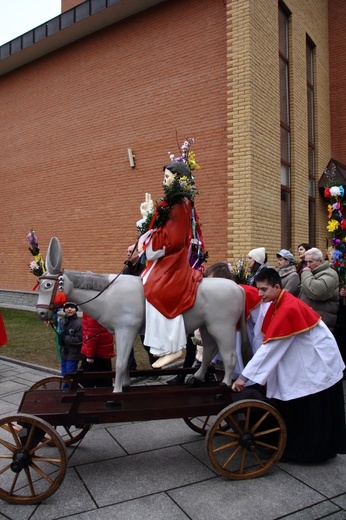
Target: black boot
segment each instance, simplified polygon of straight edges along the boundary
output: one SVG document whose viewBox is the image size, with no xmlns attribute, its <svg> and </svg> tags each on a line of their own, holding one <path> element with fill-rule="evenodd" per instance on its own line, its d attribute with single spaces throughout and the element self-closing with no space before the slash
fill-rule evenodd
<svg viewBox="0 0 346 520">
<path fill-rule="evenodd" d="M 172 379 L 168 380 L 166 383 L 168 385 L 184 385 L 185 379 L 185 375 L 178 375 Z"/>
</svg>

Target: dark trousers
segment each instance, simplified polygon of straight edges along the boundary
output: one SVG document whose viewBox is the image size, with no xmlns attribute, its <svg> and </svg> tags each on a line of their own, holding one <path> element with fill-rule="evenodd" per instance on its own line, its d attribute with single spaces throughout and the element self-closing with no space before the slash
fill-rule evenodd
<svg viewBox="0 0 346 520">
<path fill-rule="evenodd" d="M 81 368 L 87 372 L 95 372 L 112 371 L 112 363 L 111 359 L 101 358 L 96 357 L 93 363 L 88 363 L 85 357 L 82 362 Z M 111 377 L 109 378 L 98 378 L 85 380 L 82 385 L 86 388 L 99 387 L 111 387 L 113 382 Z"/>
<path fill-rule="evenodd" d="M 193 338 L 194 334 L 188 334 L 187 336 L 186 351 L 186 355 L 183 366 L 185 368 L 189 368 L 193 366 L 195 360 L 196 354 L 196 346 L 194 345 L 192 341 L 192 336 Z"/>
</svg>

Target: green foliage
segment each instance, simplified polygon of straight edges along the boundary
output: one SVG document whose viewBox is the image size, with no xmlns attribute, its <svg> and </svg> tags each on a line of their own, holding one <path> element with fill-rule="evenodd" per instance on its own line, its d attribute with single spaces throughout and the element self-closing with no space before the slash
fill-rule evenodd
<svg viewBox="0 0 346 520">
<path fill-rule="evenodd" d="M 246 265 L 246 261 L 243 259 L 239 259 L 236 264 L 236 266 L 231 266 L 231 270 L 233 277 L 234 281 L 239 284 L 248 284 L 248 277 L 249 273 L 247 272 Z"/>
<path fill-rule="evenodd" d="M 60 369 L 60 363 L 56 352 L 55 333 L 51 326 L 47 328 L 39 318 L 35 312 L 15 309 L 1 308 L 0 310 L 3 317 L 8 338 L 7 345 L 0 347 L 0 355 L 9 358 L 29 363 L 40 365 L 47 368 Z M 141 343 L 139 336 L 134 343 L 135 357 L 137 362 L 138 368 L 150 368 L 147 354 Z"/>
</svg>

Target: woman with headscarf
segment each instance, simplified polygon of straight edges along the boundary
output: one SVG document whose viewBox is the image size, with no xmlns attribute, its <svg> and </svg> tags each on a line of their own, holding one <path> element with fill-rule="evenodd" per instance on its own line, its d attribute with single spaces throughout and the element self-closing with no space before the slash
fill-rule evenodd
<svg viewBox="0 0 346 520">
<path fill-rule="evenodd" d="M 286 249 L 281 249 L 277 254 L 276 252 L 278 269 L 277 270 L 279 274 L 281 279 L 282 287 L 295 296 L 298 296 L 299 290 L 300 280 L 296 270 L 295 261 L 294 257 L 292 253 Z"/>
</svg>

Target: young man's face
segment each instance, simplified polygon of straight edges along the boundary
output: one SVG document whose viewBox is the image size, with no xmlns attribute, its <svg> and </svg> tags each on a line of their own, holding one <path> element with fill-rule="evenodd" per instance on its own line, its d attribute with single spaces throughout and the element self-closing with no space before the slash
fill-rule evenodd
<svg viewBox="0 0 346 520">
<path fill-rule="evenodd" d="M 273 287 L 266 281 L 258 281 L 256 283 L 260 298 L 261 296 L 263 301 L 264 302 L 268 302 L 275 301 L 277 298 L 282 288 L 281 288 L 279 284 L 277 284 Z"/>
</svg>

